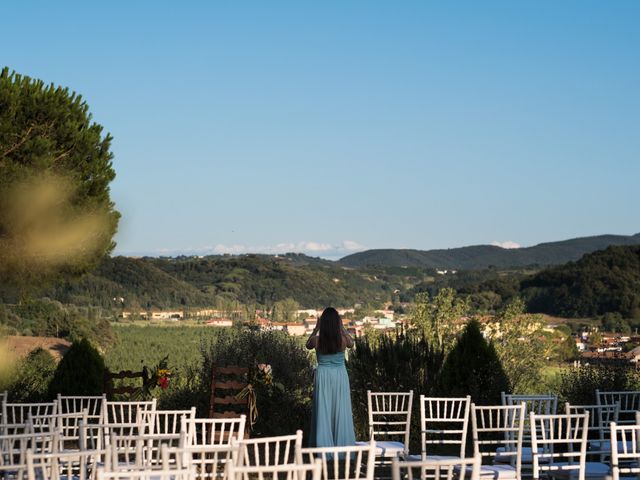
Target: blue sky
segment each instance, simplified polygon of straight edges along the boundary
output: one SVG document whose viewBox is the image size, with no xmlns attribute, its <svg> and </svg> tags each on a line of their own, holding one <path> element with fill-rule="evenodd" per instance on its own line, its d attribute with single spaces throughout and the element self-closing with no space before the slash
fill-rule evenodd
<svg viewBox="0 0 640 480">
<path fill-rule="evenodd" d="M 115 179 L 111 194 L 122 216 L 116 254 L 154 254 L 300 251 L 333 258 L 363 248 L 440 248 L 508 241 L 523 245 L 602 233 L 632 234 L 640 231 L 640 87 L 640 1 L 552 1 L 518 2 L 371 2 L 159 2 L 9 2 L 1 7 L 0 62 L 21 73 L 66 86 L 84 95 L 97 122 L 113 135 Z"/>
</svg>

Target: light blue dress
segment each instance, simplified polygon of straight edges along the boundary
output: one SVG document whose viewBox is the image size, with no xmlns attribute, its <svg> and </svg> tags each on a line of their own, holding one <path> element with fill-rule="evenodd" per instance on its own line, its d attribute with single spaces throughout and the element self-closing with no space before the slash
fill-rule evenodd
<svg viewBox="0 0 640 480">
<path fill-rule="evenodd" d="M 318 366 L 315 373 L 312 408 L 312 419 L 310 441 L 310 446 L 315 447 L 342 446 L 355 445 L 355 438 L 349 381 L 345 364 L 345 355 L 343 351 L 333 354 L 323 354 L 317 353 Z"/>
</svg>

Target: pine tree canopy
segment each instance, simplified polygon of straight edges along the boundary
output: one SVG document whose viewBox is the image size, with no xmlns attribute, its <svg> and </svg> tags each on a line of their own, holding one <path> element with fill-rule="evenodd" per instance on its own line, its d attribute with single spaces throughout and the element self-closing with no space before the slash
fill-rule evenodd
<svg viewBox="0 0 640 480">
<path fill-rule="evenodd" d="M 102 126 L 92 121 L 88 106 L 81 96 L 65 88 L 17 74 L 5 67 L 0 73 L 0 276 L 5 284 L 11 284 L 21 288 L 35 286 L 61 274 L 77 274 L 94 265 L 115 246 L 113 239 L 120 216 L 110 198 L 109 185 L 115 176 L 110 149 L 111 136 L 103 133 Z"/>
</svg>

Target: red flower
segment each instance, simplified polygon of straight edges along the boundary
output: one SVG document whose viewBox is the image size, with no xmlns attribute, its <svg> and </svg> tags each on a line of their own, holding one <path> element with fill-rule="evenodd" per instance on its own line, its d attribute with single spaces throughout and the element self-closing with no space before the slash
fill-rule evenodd
<svg viewBox="0 0 640 480">
<path fill-rule="evenodd" d="M 169 384 L 169 380 L 168 377 L 160 377 L 158 380 L 158 384 L 163 390 L 168 388 Z"/>
</svg>

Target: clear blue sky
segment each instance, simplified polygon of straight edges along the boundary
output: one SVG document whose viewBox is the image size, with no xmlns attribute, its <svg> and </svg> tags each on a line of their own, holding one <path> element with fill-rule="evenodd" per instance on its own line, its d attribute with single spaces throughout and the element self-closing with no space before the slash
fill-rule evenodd
<svg viewBox="0 0 640 480">
<path fill-rule="evenodd" d="M 191 253 L 299 250 L 322 256 L 337 256 L 358 248 L 399 247 L 426 249 L 510 241 L 523 245 L 602 233 L 632 234 L 640 230 L 640 1 L 550 1 L 343 2 L 177 2 L 145 1 L 79 2 L 7 2 L 1 9 L 0 62 L 21 73 L 70 87 L 85 96 L 95 119 L 113 134 L 116 176 L 111 194 L 122 216 L 116 253 Z"/>
</svg>

